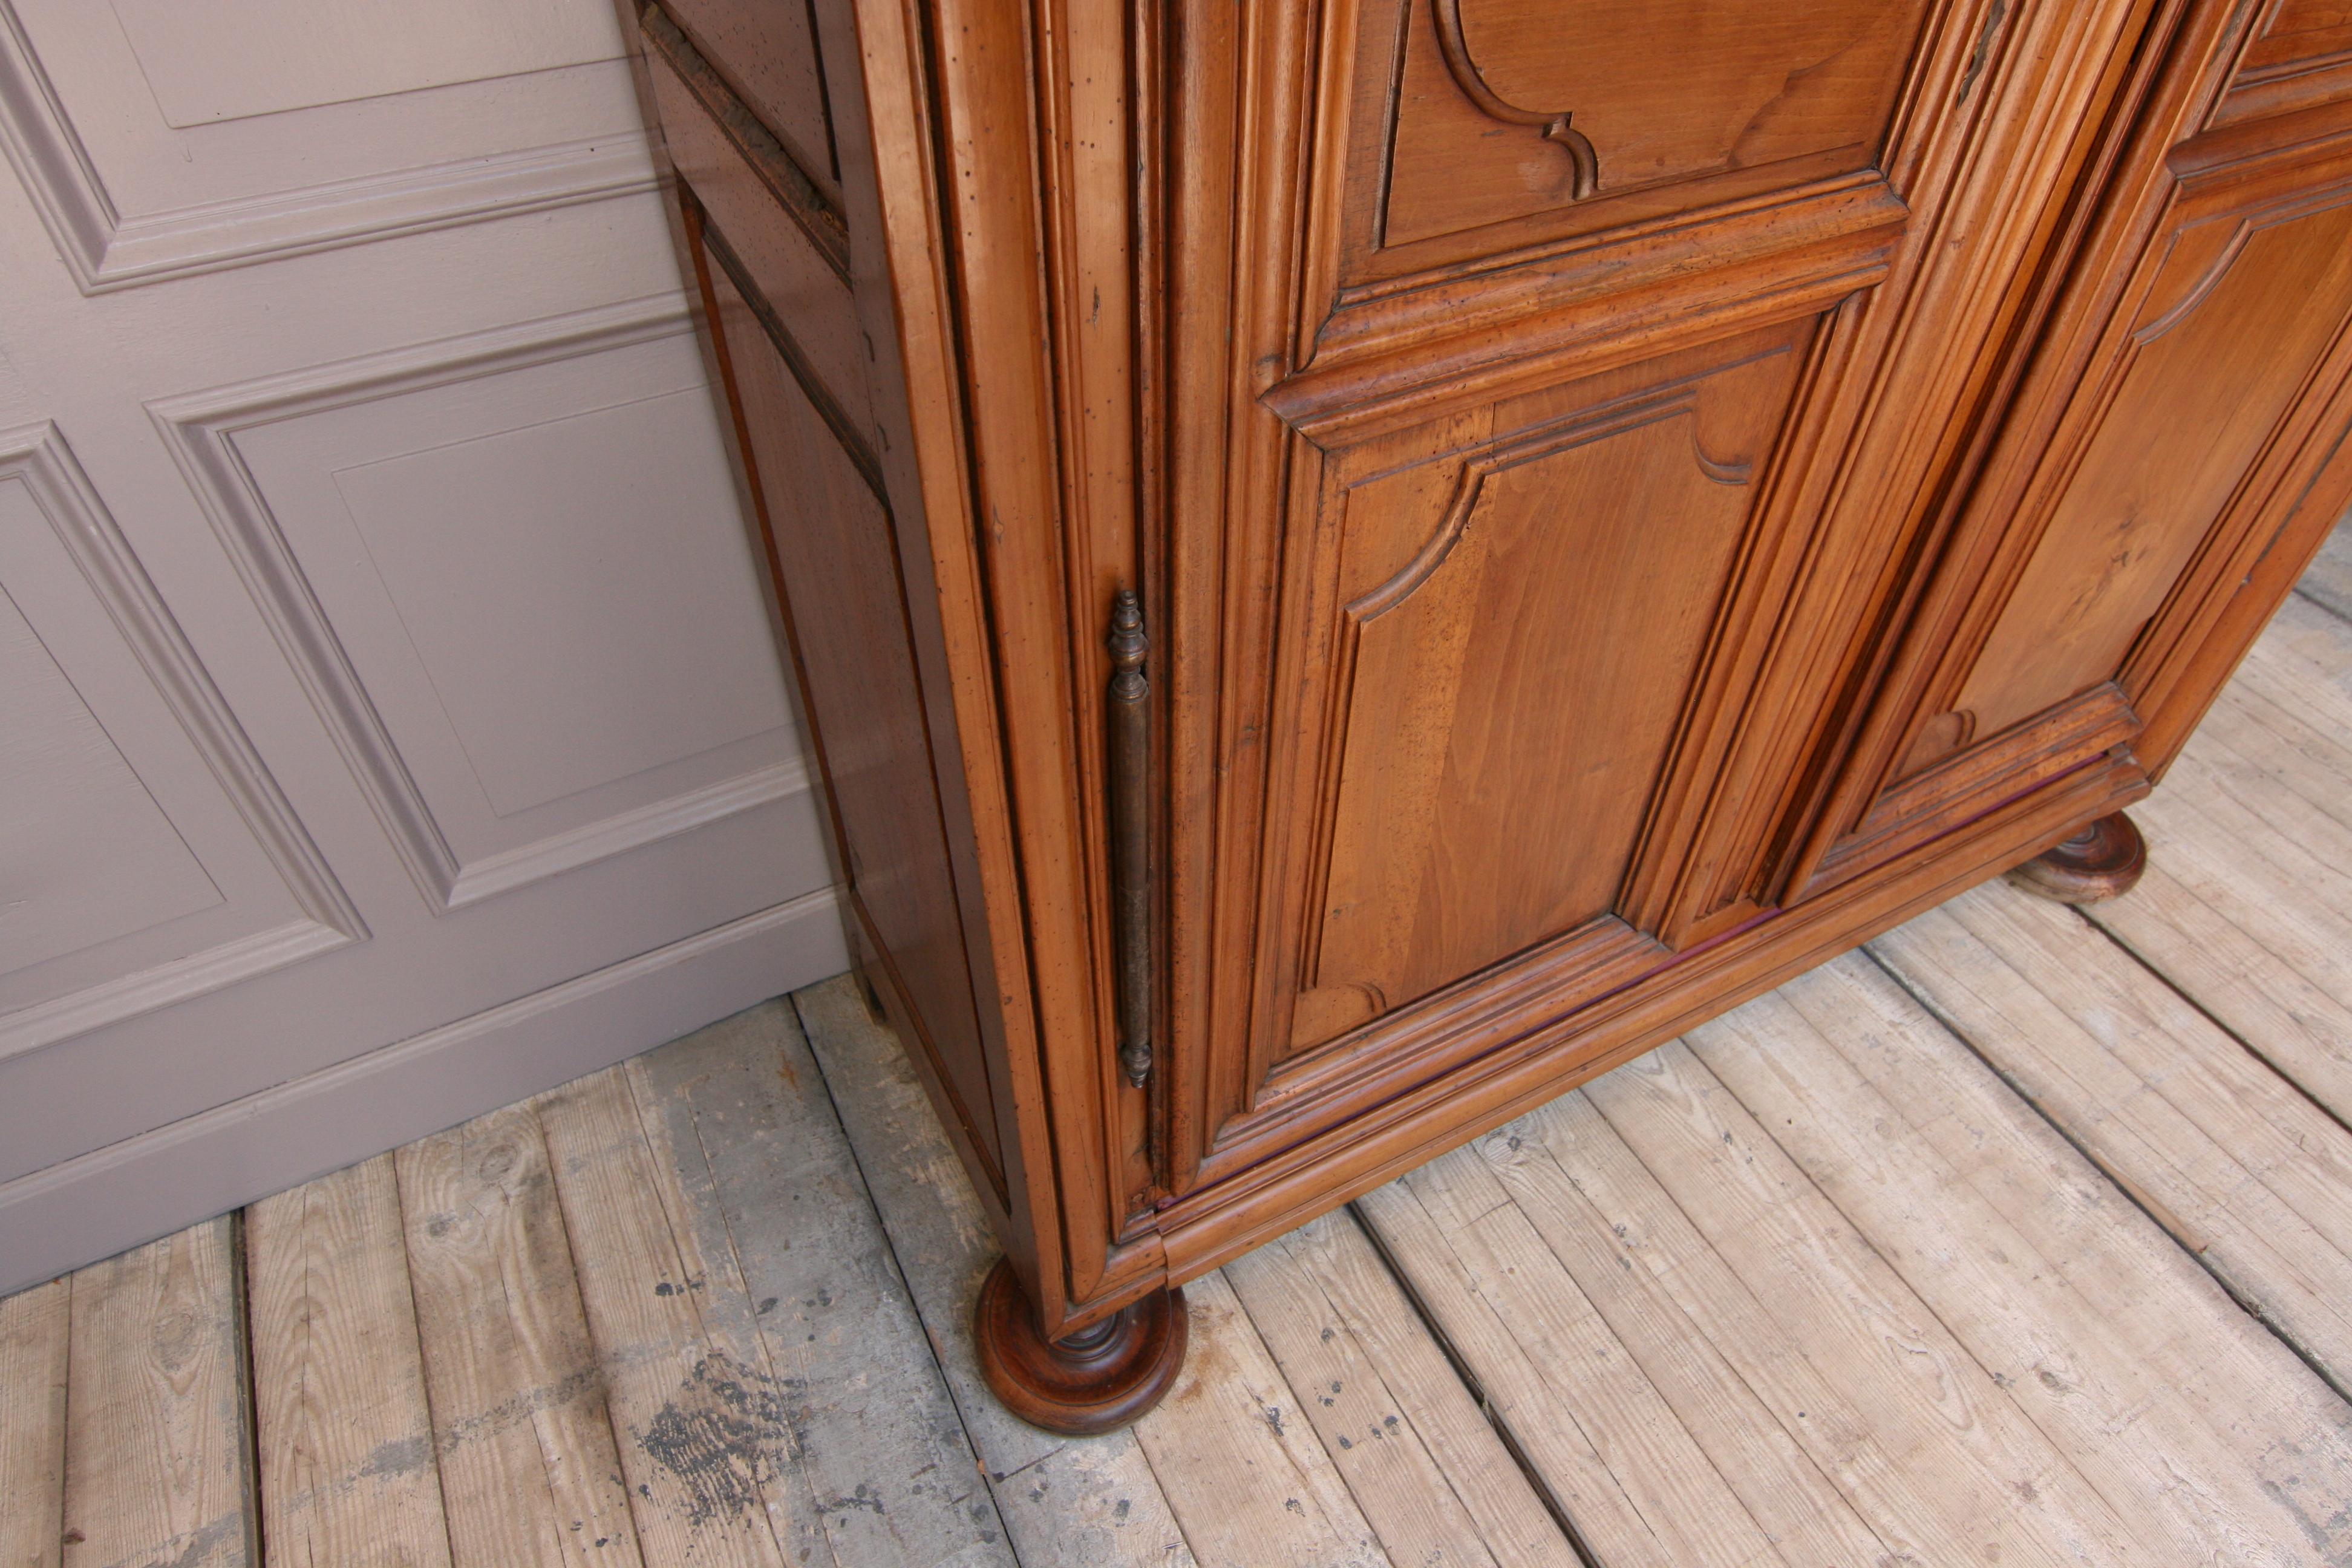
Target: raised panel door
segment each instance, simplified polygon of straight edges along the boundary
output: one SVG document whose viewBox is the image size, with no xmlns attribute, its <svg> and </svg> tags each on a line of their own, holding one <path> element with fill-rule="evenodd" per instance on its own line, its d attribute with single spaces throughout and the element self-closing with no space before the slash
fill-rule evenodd
<svg viewBox="0 0 2352 1568">
<path fill-rule="evenodd" d="M 2085 268 L 2059 307 L 2059 323 L 1947 552 L 1937 591 L 1911 638 L 1916 672 L 1891 681 L 1882 699 L 1880 738 L 1857 752 L 1855 781 L 1869 786 L 1808 881 L 1817 892 L 1888 861 L 1993 803 L 2111 753 L 2152 774 L 2160 771 L 2235 655 L 2213 668 L 2209 639 L 2230 602 L 2308 506 L 2352 419 L 2352 115 L 2340 106 L 2231 125 L 2182 138 L 2115 205 L 2123 254 Z M 2179 112 L 2191 125 L 2229 65 L 2217 56 Z M 2147 214 L 2144 239 L 2129 235 L 2134 213 Z"/>
<path fill-rule="evenodd" d="M 1300 756 L 1321 763 L 1299 786 L 1308 810 L 1299 881 L 1321 893 L 1302 913 L 1298 987 L 1286 1058 L 1542 943 L 1561 941 L 1633 957 L 1665 951 L 1622 918 L 1640 848 L 1810 336 L 1802 323 L 1524 398 L 1429 432 L 1442 450 L 1422 462 L 1397 468 L 1391 443 L 1328 483 L 1320 510 L 1340 519 L 1330 548 L 1331 608 L 1314 652 L 1323 675 L 1303 693 Z"/>
<path fill-rule="evenodd" d="M 1496 0 L 1355 0 L 1326 7 L 1318 31 L 1267 12 L 1242 35 L 1187 34 L 1244 84 L 1228 143 L 1201 130 L 1214 100 L 1192 104 L 1172 261 L 1176 465 L 1164 585 L 1146 584 L 1171 630 L 1169 854 L 1174 917 L 1166 1026 L 1176 1047 L 1164 1174 L 1178 1204 L 1317 1139 L 1343 1144 L 1352 1119 L 1548 1039 L 1569 1048 L 1585 1010 L 1664 984 L 1685 953 L 1773 918 L 1851 679 L 1987 375 L 2146 12 L 2139 5 L 2011 9 L 1974 4 L 1549 7 Z M 1222 297 L 1207 285 L 1223 243 L 1250 259 Z M 1186 328 L 1223 300 L 1237 342 Z"/>
<path fill-rule="evenodd" d="M 2298 215 L 2218 217 L 2179 232 L 2130 341 L 2129 366 L 2042 539 L 1955 703 L 1977 734 L 1995 734 L 2124 671 L 2125 659 L 2239 489 L 2288 405 L 2352 310 L 2352 189 L 2334 206 Z"/>
</svg>

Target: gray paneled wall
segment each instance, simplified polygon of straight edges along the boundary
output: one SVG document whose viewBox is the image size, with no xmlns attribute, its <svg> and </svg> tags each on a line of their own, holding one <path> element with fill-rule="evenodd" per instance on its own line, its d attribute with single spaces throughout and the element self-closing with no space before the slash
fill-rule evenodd
<svg viewBox="0 0 2352 1568">
<path fill-rule="evenodd" d="M 843 966 L 828 871 L 783 675 L 659 205 L 617 26 L 605 0 L 422 0 L 398 7 L 302 0 L 192 7 L 169 0 L 0 0 L 0 133 L 16 179 L 0 182 L 0 1291 L 27 1283 L 596 1067 Z"/>
</svg>

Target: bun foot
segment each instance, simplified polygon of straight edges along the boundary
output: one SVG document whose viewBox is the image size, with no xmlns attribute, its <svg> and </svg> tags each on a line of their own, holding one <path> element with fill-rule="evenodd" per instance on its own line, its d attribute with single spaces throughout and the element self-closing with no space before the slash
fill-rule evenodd
<svg viewBox="0 0 2352 1568">
<path fill-rule="evenodd" d="M 1122 1427 L 1149 1412 L 1171 1387 L 1182 1365 L 1189 1321 L 1181 1289 L 1162 1289 L 1062 1342 L 1047 1342 L 1039 1331 L 1033 1309 L 1008 1262 L 1000 1259 L 982 1284 L 975 1311 L 975 1332 L 981 1367 L 992 1390 L 1012 1413 L 1033 1426 L 1065 1436 L 1091 1436 Z"/>
<path fill-rule="evenodd" d="M 2141 834 L 2126 815 L 2119 811 L 2097 819 L 2070 837 L 2009 872 L 2009 879 L 2022 889 L 2053 900 L 2076 905 L 2096 902 L 2124 894 L 2136 886 L 2146 868 L 2146 848 Z"/>
</svg>

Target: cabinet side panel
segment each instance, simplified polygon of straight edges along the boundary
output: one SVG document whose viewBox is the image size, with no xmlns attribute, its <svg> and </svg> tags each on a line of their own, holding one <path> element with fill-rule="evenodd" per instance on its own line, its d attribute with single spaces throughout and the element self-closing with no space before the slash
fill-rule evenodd
<svg viewBox="0 0 2352 1568">
<path fill-rule="evenodd" d="M 703 262 L 750 472 L 800 671 L 805 722 L 824 769 L 852 912 L 913 1014 L 908 1021 L 1000 1204 L 1005 1192 L 995 1114 L 912 647 L 896 526 L 877 484 L 821 416 L 767 329 L 724 269 Z"/>
<path fill-rule="evenodd" d="M 671 0 L 671 7 L 685 32 L 763 124 L 784 143 L 803 170 L 838 201 L 840 171 L 835 145 L 831 109 L 818 60 L 814 23 L 806 0 Z"/>
</svg>

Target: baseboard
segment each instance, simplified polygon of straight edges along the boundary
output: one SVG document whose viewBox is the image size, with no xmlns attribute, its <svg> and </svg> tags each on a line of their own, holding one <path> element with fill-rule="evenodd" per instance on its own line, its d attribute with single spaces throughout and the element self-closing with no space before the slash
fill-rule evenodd
<svg viewBox="0 0 2352 1568">
<path fill-rule="evenodd" d="M 0 1294 L 15 1291 L 601 1068 L 775 995 L 843 971 L 848 964 L 834 889 L 825 889 L 243 1099 L 0 1184 Z"/>
</svg>

